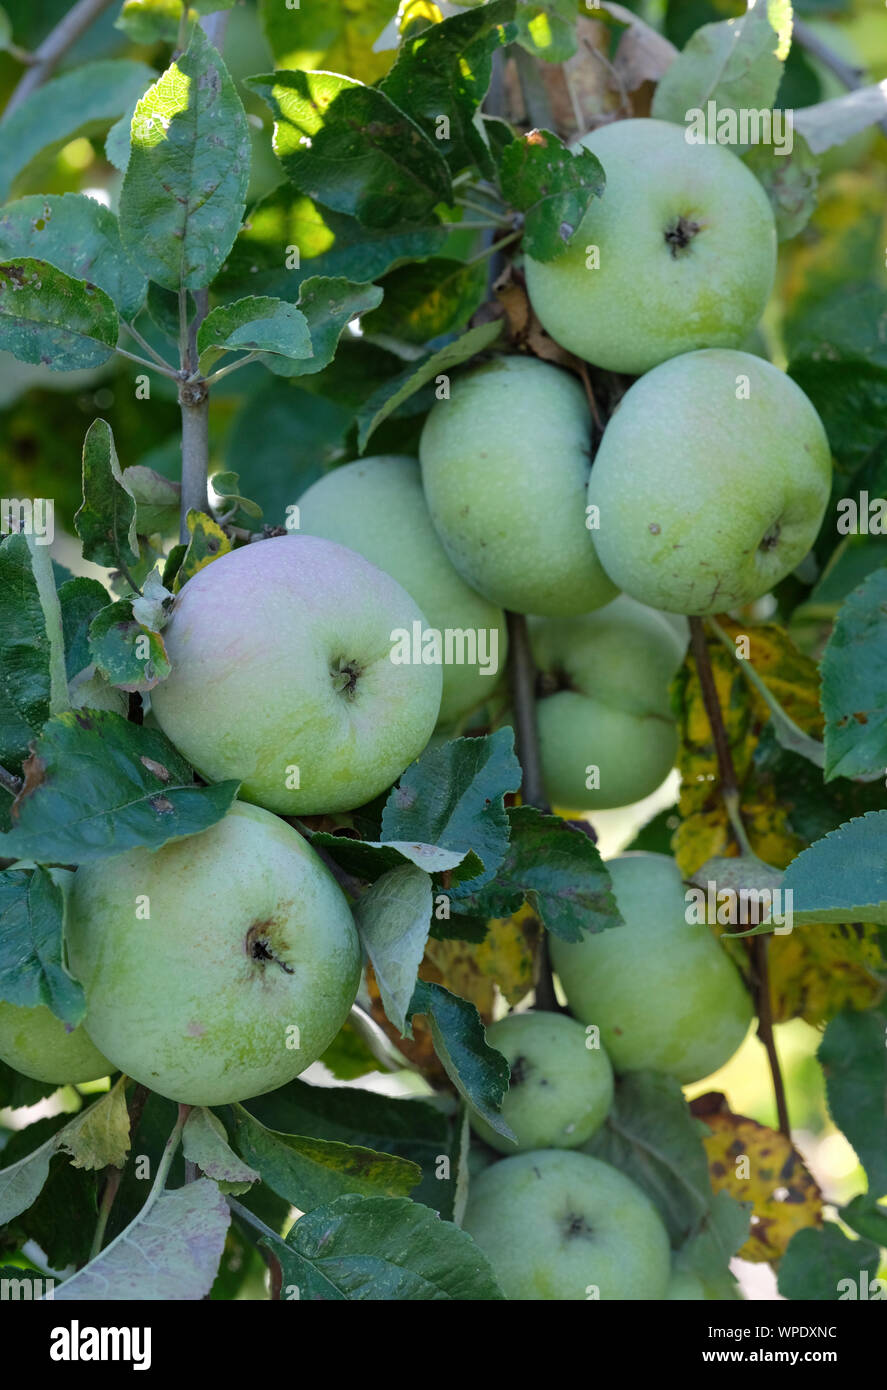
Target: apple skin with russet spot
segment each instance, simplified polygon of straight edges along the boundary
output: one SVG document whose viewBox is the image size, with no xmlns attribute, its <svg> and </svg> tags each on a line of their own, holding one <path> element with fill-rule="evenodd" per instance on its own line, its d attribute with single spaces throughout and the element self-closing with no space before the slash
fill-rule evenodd
<svg viewBox="0 0 887 1390">
<path fill-rule="evenodd" d="M 551 804 L 570 812 L 607 809 L 637 802 L 657 789 L 673 766 L 678 746 L 677 731 L 668 686 L 680 667 L 688 644 L 666 617 L 622 594 L 600 610 L 573 618 L 530 620 L 529 629 L 531 649 L 540 678 L 536 686 L 542 692 L 536 707 L 545 790 Z M 587 788 L 587 767 L 598 768 L 600 786 Z"/>
<path fill-rule="evenodd" d="M 631 852 L 606 862 L 623 924 L 585 937 L 578 944 L 550 938 L 551 959 L 573 1015 L 586 1025 L 595 1024 L 617 1074 L 649 1069 L 675 1077 L 682 1084 L 691 1084 L 715 1072 L 731 1058 L 744 1041 L 753 1016 L 752 1001 L 733 962 L 705 923 L 687 923 L 683 880 L 676 862 L 667 855 Z"/>
<path fill-rule="evenodd" d="M 310 1066 L 330 1044 L 349 1014 L 360 981 L 361 953 L 352 914 L 338 885 L 302 836 L 276 815 L 237 801 L 221 821 L 200 834 L 170 840 L 156 852 L 140 848 L 80 866 L 72 885 L 67 932 L 70 967 L 86 991 L 88 1036 L 122 1071 L 167 1098 L 191 1105 L 217 1105 L 241 1100 L 282 1086 Z M 150 914 L 141 920 L 136 909 L 144 903 Z"/>
<path fill-rule="evenodd" d="M 432 628 L 444 633 L 447 629 L 495 634 L 498 677 L 504 672 L 507 656 L 507 630 L 503 610 L 468 586 L 451 563 L 432 524 L 424 496 L 418 460 L 394 455 L 365 458 L 337 468 L 312 485 L 299 499 L 300 531 L 348 546 L 397 580 L 418 604 Z M 443 666 L 443 690 L 438 724 L 450 724 L 487 699 L 497 685 L 497 673 L 485 674 L 479 665 L 449 663 Z"/>
<path fill-rule="evenodd" d="M 613 1099 L 613 1072 L 609 1059 L 601 1046 L 589 1048 L 584 1027 L 575 1020 L 554 1012 L 534 1011 L 510 1014 L 486 1028 L 486 1043 L 506 1057 L 511 1069 L 510 1085 L 503 1102 L 502 1116 L 517 1138 L 517 1146 L 496 1131 L 478 1114 L 471 1113 L 472 1128 L 485 1142 L 503 1154 L 512 1155 L 519 1149 L 575 1148 L 587 1141 L 603 1124 Z"/>
<path fill-rule="evenodd" d="M 294 536 L 258 541 L 221 556 L 191 578 L 177 596 L 172 617 L 163 634 L 173 670 L 151 693 L 152 708 L 161 730 L 208 781 L 239 780 L 241 798 L 285 814 L 318 814 L 355 809 L 385 790 L 425 748 L 438 718 L 442 679 L 440 666 L 392 662 L 392 632 L 427 622 L 415 602 L 396 581 L 350 549 L 313 536 Z"/>
<path fill-rule="evenodd" d="M 516 1301 L 548 1300 L 571 1301 L 588 1299 L 590 1286 L 597 1289 L 601 1300 L 648 1300 L 664 1298 L 670 1275 L 669 1239 L 662 1221 L 649 1198 L 627 1177 L 601 1160 L 570 1150 L 550 1149 L 518 1154 L 491 1165 L 472 1182 L 463 1226 L 485 1253 L 507 1298 Z"/>
<path fill-rule="evenodd" d="M 65 1023 L 44 1005 L 22 1006 L 0 1000 L 0 1060 L 22 1074 L 38 1081 L 60 1085 L 87 1083 L 109 1075 L 116 1069 L 99 1051 L 91 1041 L 82 1024 L 69 1031 Z"/>
<path fill-rule="evenodd" d="M 661 365 L 632 385 L 609 421 L 594 462 L 588 492 L 589 504 L 600 509 L 596 549 L 611 578 L 628 594 L 651 607 L 688 615 L 703 615 L 738 608 L 762 596 L 800 564 L 813 544 L 826 511 L 831 485 L 831 454 L 824 427 L 811 401 L 787 375 L 761 358 L 740 352 L 716 349 L 685 354 Z"/>
<path fill-rule="evenodd" d="M 683 126 L 642 117 L 614 122 L 585 135 L 577 146 L 590 150 L 603 164 L 607 183 L 601 198 L 594 199 L 570 244 L 550 263 L 526 257 L 526 279 L 531 304 L 546 330 L 566 349 L 603 369 L 638 375 L 673 356 L 707 346 L 739 347 L 761 316 L 775 280 L 777 237 L 771 205 L 760 183 L 733 152 L 723 146 L 688 144 Z M 598 247 L 599 266 L 587 266 L 588 247 Z"/>
<path fill-rule="evenodd" d="M 422 478 L 431 518 L 449 558 L 467 583 L 494 603 L 516 612 L 557 616 L 591 611 L 612 599 L 618 590 L 602 570 L 586 520 L 586 489 L 590 466 L 591 420 L 583 388 L 572 374 L 533 358 L 506 355 L 453 379 L 451 399 L 438 401 L 429 414 L 419 443 Z"/>
</svg>

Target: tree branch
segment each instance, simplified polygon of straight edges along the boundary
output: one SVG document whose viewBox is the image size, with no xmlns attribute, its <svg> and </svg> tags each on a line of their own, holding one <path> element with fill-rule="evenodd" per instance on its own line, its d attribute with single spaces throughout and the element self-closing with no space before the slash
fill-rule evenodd
<svg viewBox="0 0 887 1390">
<path fill-rule="evenodd" d="M 743 825 L 739 809 L 739 787 L 716 687 L 705 635 L 703 620 L 699 617 L 690 617 L 691 646 L 713 739 L 718 765 L 721 791 L 734 833 L 744 854 L 753 852 Z M 775 1043 L 769 975 L 769 936 L 760 935 L 751 939 L 750 946 L 755 982 L 755 1005 L 758 1018 L 758 1036 L 767 1053 L 781 1133 L 790 1139 L 791 1131 L 783 1079 Z"/>
<path fill-rule="evenodd" d="M 91 24 L 112 4 L 114 0 L 78 0 L 37 48 L 31 57 L 31 65 L 20 79 L 7 104 L 3 118 L 7 118 L 26 98 L 49 78 L 64 55 L 77 41 Z"/>
<path fill-rule="evenodd" d="M 22 780 L 11 773 L 4 767 L 0 764 L 0 786 L 14 797 L 17 797 L 23 785 Z"/>
<path fill-rule="evenodd" d="M 180 541 L 187 543 L 189 535 L 187 519 L 190 509 L 206 513 L 208 508 L 209 418 L 209 389 L 204 381 L 182 383 L 179 393 L 182 422 L 182 456 Z"/>
</svg>

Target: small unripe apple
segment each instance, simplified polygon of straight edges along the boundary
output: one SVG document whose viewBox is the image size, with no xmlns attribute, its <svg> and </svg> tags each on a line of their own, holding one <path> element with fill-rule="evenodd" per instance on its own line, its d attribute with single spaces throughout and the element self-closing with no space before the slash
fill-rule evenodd
<svg viewBox="0 0 887 1390">
<path fill-rule="evenodd" d="M 24 1075 L 39 1081 L 61 1085 L 85 1083 L 107 1076 L 117 1069 L 97 1050 L 81 1024 L 69 1031 L 66 1024 L 46 1006 L 20 1006 L 0 1000 L 0 1060 Z"/>
<path fill-rule="evenodd" d="M 163 634 L 173 670 L 151 693 L 152 707 L 162 731 L 208 781 L 238 779 L 244 799 L 287 814 L 313 814 L 355 809 L 386 789 L 424 749 L 437 721 L 442 683 L 441 666 L 392 660 L 396 632 L 427 624 L 417 604 L 396 581 L 350 549 L 313 536 L 292 536 L 254 542 L 218 558 L 191 578 L 177 597 L 171 621 Z"/>
<path fill-rule="evenodd" d="M 671 359 L 633 384 L 610 419 L 593 465 L 587 500 L 600 512 L 595 547 L 612 580 L 634 598 L 652 607 L 690 615 L 702 615 L 737 608 L 762 596 L 796 567 L 811 549 L 825 513 L 831 485 L 831 454 L 823 425 L 811 402 L 791 378 L 770 363 L 746 353 L 713 348 Z"/>
<path fill-rule="evenodd" d="M 509 1300 L 647 1300 L 664 1298 L 670 1275 L 669 1239 L 661 1219 L 651 1201 L 631 1180 L 605 1162 L 575 1151 L 552 1149 L 519 1154 L 494 1163 L 472 1182 L 463 1225 L 491 1262 L 499 1283 Z"/>
<path fill-rule="evenodd" d="M 596 1025 L 616 1073 L 649 1069 L 673 1076 L 684 1085 L 697 1081 L 722 1067 L 743 1043 L 753 1014 L 750 996 L 725 950 L 705 923 L 688 923 L 687 906 L 680 869 L 670 856 L 635 852 L 607 861 L 615 898 L 625 924 L 583 938 L 580 943 L 568 943 L 554 936 L 550 938 L 551 959 L 573 1013 L 585 1025 Z"/>
<path fill-rule="evenodd" d="M 328 1046 L 350 1013 L 359 982 L 361 956 L 356 929 L 346 899 L 322 862 L 295 828 L 262 809 L 235 801 L 226 818 L 200 834 L 173 839 L 155 852 L 140 848 L 80 866 L 71 889 L 67 935 L 70 968 L 85 988 L 89 1037 L 123 1071 L 159 1094 L 186 1104 L 217 1105 L 240 1100 L 283 1086 L 314 1062 Z"/>
<path fill-rule="evenodd" d="M 438 723 L 449 724 L 489 698 L 506 666 L 507 632 L 503 610 L 470 588 L 451 564 L 433 526 L 423 492 L 418 461 L 401 455 L 365 458 L 335 469 L 310 487 L 299 500 L 301 531 L 348 546 L 397 580 L 420 607 L 430 627 L 444 636 L 443 689 Z M 448 661 L 445 634 L 455 634 Z"/>
<path fill-rule="evenodd" d="M 639 375 L 674 355 L 709 346 L 738 347 L 760 318 L 772 288 L 775 274 L 777 237 L 771 205 L 759 181 L 725 146 L 688 144 L 683 126 L 648 118 L 614 121 L 584 136 L 578 144 L 599 157 L 607 176 L 604 194 L 593 201 L 570 245 L 555 260 L 543 263 L 526 257 L 526 280 L 532 306 L 546 329 L 563 347 L 603 369 Z"/>
<path fill-rule="evenodd" d="M 510 1083 L 502 1107 L 502 1116 L 516 1136 L 518 1149 L 576 1148 L 587 1141 L 603 1124 L 613 1099 L 613 1075 L 610 1061 L 600 1044 L 592 1046 L 582 1025 L 562 1014 L 541 1011 L 511 1014 L 486 1028 L 487 1043 L 507 1058 L 511 1070 Z M 491 1128 L 478 1114 L 470 1115 L 475 1132 L 500 1153 L 515 1154 L 516 1145 Z"/>
<path fill-rule="evenodd" d="M 676 724 L 670 704 L 669 684 L 681 665 L 687 643 L 665 616 L 621 594 L 603 609 L 573 618 L 531 620 L 530 639 L 534 661 L 540 674 L 537 720 L 546 793 L 552 804 L 569 811 L 597 810 L 628 805 L 654 792 L 671 770 L 678 747 Z"/>
<path fill-rule="evenodd" d="M 428 416 L 419 445 L 423 484 L 432 521 L 451 561 L 466 582 L 492 602 L 519 613 L 566 615 L 590 611 L 609 601 L 618 592 L 601 568 L 586 520 L 586 489 L 590 466 L 590 413 L 581 384 L 571 374 L 533 358 L 506 355 L 453 380 L 451 399 L 437 401 Z"/>
<path fill-rule="evenodd" d="M 664 1298 L 668 1301 L 706 1301 L 706 1293 L 702 1282 L 696 1274 L 686 1270 L 676 1270 L 672 1273 Z"/>
</svg>

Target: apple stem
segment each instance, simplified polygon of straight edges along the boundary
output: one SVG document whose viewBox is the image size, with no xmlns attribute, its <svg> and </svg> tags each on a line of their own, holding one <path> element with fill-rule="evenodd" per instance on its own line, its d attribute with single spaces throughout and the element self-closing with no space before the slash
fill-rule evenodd
<svg viewBox="0 0 887 1390">
<path fill-rule="evenodd" d="M 523 804 L 532 806 L 549 815 L 550 807 L 545 797 L 536 714 L 535 688 L 537 675 L 531 653 L 526 616 L 508 611 L 506 615 L 509 638 L 509 682 L 512 700 L 517 751 L 522 770 L 521 796 Z M 549 953 L 547 934 L 543 931 L 536 960 L 535 1008 L 547 1011 L 559 1011 L 554 985 Z"/>
<path fill-rule="evenodd" d="M 122 1169 L 110 1164 L 106 1171 L 106 1180 L 89 1257 L 91 1261 L 100 1253 L 108 1221 L 122 1178 Z M 148 1088 L 138 1082 L 128 1105 L 130 1144 L 131 1148 L 140 1123 L 142 1114 L 150 1092 Z"/>
<path fill-rule="evenodd" d="M 711 730 L 718 764 L 721 793 L 733 832 L 743 854 L 753 853 L 741 816 L 739 788 L 714 677 L 702 617 L 690 617 L 691 648 L 699 677 L 703 699 Z M 780 1132 L 787 1138 L 792 1138 L 784 1084 L 773 1032 L 772 1002 L 769 979 L 769 935 L 753 937 L 749 944 L 755 985 L 755 1005 L 758 1018 L 758 1036 L 767 1054 L 771 1074 Z"/>
</svg>

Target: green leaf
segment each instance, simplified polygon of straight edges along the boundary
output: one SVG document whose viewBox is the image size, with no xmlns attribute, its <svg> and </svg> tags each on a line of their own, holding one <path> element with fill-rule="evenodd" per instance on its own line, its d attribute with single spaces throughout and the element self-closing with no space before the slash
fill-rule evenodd
<svg viewBox="0 0 887 1390">
<path fill-rule="evenodd" d="M 111 712 L 76 709 L 49 720 L 36 746 L 37 764 L 31 785 L 19 795 L 13 830 L 0 837 L 0 855 L 46 863 L 79 863 L 100 859 L 141 845 L 155 850 L 174 837 L 199 833 L 222 818 L 230 808 L 239 784 L 229 781 L 210 786 L 195 786 L 191 769 L 159 731 L 133 724 Z"/>
<path fill-rule="evenodd" d="M 356 1193 L 362 1196 L 405 1197 L 421 1179 L 421 1171 L 415 1164 L 399 1157 L 344 1143 L 279 1132 L 267 1128 L 240 1106 L 235 1106 L 236 1140 L 241 1153 L 275 1192 L 300 1210 L 307 1212 L 347 1193 Z"/>
<path fill-rule="evenodd" d="M 695 1274 L 706 1283 L 708 1296 L 717 1299 L 730 1299 L 738 1296 L 736 1282 L 729 1270 L 729 1262 L 748 1238 L 752 1212 L 750 1203 L 740 1203 L 724 1190 L 714 1194 L 697 1230 L 682 1247 L 676 1259 L 676 1265 Z"/>
<path fill-rule="evenodd" d="M 364 1037 L 349 1018 L 340 1030 L 336 1037 L 319 1059 L 331 1074 L 339 1081 L 352 1081 L 378 1070 L 379 1062 L 369 1047 Z"/>
<path fill-rule="evenodd" d="M 859 1235 L 887 1249 L 887 1210 L 868 1194 L 859 1194 L 847 1205 L 838 1209 L 838 1214 L 841 1220 Z"/>
<path fill-rule="evenodd" d="M 237 473 L 229 471 L 214 473 L 210 479 L 211 487 L 220 499 L 219 505 L 222 512 L 228 512 L 235 508 L 241 510 L 254 519 L 261 520 L 263 514 L 261 508 L 250 499 L 241 495 L 239 477 Z"/>
<path fill-rule="evenodd" d="M 503 1297 L 487 1259 L 468 1235 L 427 1208 L 409 1199 L 347 1195 L 302 1217 L 293 1227 L 284 1243 L 261 1241 L 275 1252 L 283 1269 L 283 1299 L 298 1297 L 302 1299 L 395 1301 L 434 1300 L 498 1300 Z"/>
<path fill-rule="evenodd" d="M 152 44 L 163 41 L 176 42 L 183 14 L 183 0 L 125 0 L 121 11 L 115 22 L 115 28 L 122 30 L 135 44 Z M 218 9 L 228 8 L 224 3 L 219 3 Z"/>
<path fill-rule="evenodd" d="M 221 1258 L 231 1214 L 217 1185 L 205 1177 L 174 1191 L 164 1191 L 153 1201 L 149 1199 L 131 1224 L 90 1262 L 54 1290 L 54 1301 L 113 1301 L 117 1300 L 200 1301 L 210 1290 Z"/>
<path fill-rule="evenodd" d="M 269 294 L 296 303 L 302 282 L 309 276 L 341 277 L 356 283 L 369 283 L 397 265 L 439 252 L 450 234 L 447 228 L 439 224 L 413 227 L 367 228 L 354 218 L 321 206 L 285 183 L 273 190 L 251 210 L 215 285 L 220 291 Z"/>
<path fill-rule="evenodd" d="M 164 288 L 153 281 L 149 281 L 148 285 L 146 306 L 148 314 L 156 326 L 170 341 L 178 345 L 180 334 L 180 319 L 178 294 Z M 194 317 L 196 307 L 193 295 L 188 291 L 186 298 L 187 313 L 189 321 Z"/>
<path fill-rule="evenodd" d="M 238 351 L 263 353 L 262 360 L 270 365 L 275 353 L 287 358 L 308 358 L 313 352 L 311 336 L 306 318 L 298 309 L 282 300 L 266 297 L 249 297 L 215 308 L 209 313 L 199 329 L 197 343 L 203 370 L 222 352 Z"/>
<path fill-rule="evenodd" d="M 242 221 L 249 174 L 250 148 L 249 131 L 242 104 L 222 59 L 197 24 L 186 53 L 166 71 L 137 104 L 132 124 L 132 148 L 120 198 L 120 229 L 125 248 L 150 279 L 171 290 L 209 286 L 231 248 Z"/>
<path fill-rule="evenodd" d="M 108 604 L 110 595 L 99 581 L 83 577 L 78 577 L 67 581 L 59 587 L 58 594 L 61 609 L 66 660 L 66 674 L 69 681 L 91 663 L 88 642 L 88 630 L 94 616 Z"/>
<path fill-rule="evenodd" d="M 408 1020 L 418 1013 L 427 1016 L 436 1053 L 454 1086 L 469 1105 L 499 1133 L 516 1142 L 515 1136 L 501 1115 L 501 1104 L 509 1084 L 510 1068 L 505 1058 L 487 1044 L 483 1024 L 474 1005 L 437 984 L 418 980 L 408 1010 Z"/>
<path fill-rule="evenodd" d="M 83 194 L 69 193 L 62 195 L 36 195 L 23 198 L 0 209 L 0 258 L 7 260 L 23 255 L 36 255 L 74 279 L 87 281 L 103 290 L 114 303 L 123 319 L 131 319 L 137 314 L 145 298 L 147 283 L 145 276 L 124 254 L 116 218 L 104 205 Z"/>
<path fill-rule="evenodd" d="M 39 154 L 50 151 L 81 134 L 95 134 L 127 111 L 155 77 L 153 70 L 141 62 L 121 59 L 86 63 L 41 86 L 30 94 L 4 121 L 4 136 L 0 149 L 0 201 L 5 201 L 14 181 Z"/>
<path fill-rule="evenodd" d="M 135 527 L 137 535 L 147 537 L 158 533 L 163 536 L 177 530 L 181 496 L 181 484 L 166 477 L 146 465 L 136 464 L 122 470 L 122 485 L 134 499 L 136 504 Z"/>
<path fill-rule="evenodd" d="M 707 1159 L 698 1123 L 692 1116 L 678 1081 L 649 1070 L 623 1076 L 617 1084 L 613 1106 L 603 1127 L 582 1150 L 606 1162 L 634 1181 L 653 1201 L 668 1230 L 673 1247 L 679 1246 L 696 1234 L 713 1200 Z M 725 1269 L 732 1250 L 723 1252 Z M 748 1219 L 746 1215 L 743 1238 L 748 1234 Z"/>
<path fill-rule="evenodd" d="M 3 678 L 0 682 L 0 764 L 19 767 L 32 740 L 38 736 L 50 714 L 51 682 L 50 660 L 51 646 L 27 540 L 24 535 L 13 532 L 0 543 L 0 628 L 2 632 L 2 656 Z"/>
<path fill-rule="evenodd" d="M 414 1199 L 443 1211 L 451 1200 L 451 1182 L 440 1173 L 439 1156 L 449 1150 L 448 1125 L 445 1116 L 427 1100 L 396 1098 L 358 1088 L 312 1086 L 298 1079 L 274 1092 L 248 1100 L 244 1106 L 267 1127 L 289 1134 L 298 1134 L 401 1156 L 419 1166 L 423 1174 L 421 1186 L 413 1193 Z"/>
<path fill-rule="evenodd" d="M 0 874 L 0 998 L 22 1007 L 45 1006 L 66 1023 L 76 1027 L 86 1015 L 83 989 L 66 971 L 63 957 L 64 889 L 45 869 L 37 868 L 31 875 L 14 870 Z"/>
<path fill-rule="evenodd" d="M 313 346 L 313 356 L 301 362 L 272 364 L 272 370 L 281 375 L 313 375 L 323 370 L 333 360 L 343 331 L 350 322 L 377 307 L 383 299 L 383 291 L 378 286 L 352 283 L 345 279 L 314 276 L 302 282 L 298 305 L 307 321 Z"/>
<path fill-rule="evenodd" d="M 248 79 L 247 84 L 267 102 L 275 116 L 273 147 L 286 172 L 301 192 L 335 210 L 356 217 L 369 228 L 389 228 L 397 224 L 423 222 L 439 202 L 450 200 L 452 191 L 447 167 L 435 143 L 379 90 L 334 73 L 285 71 Z"/>
<path fill-rule="evenodd" d="M 813 844 L 794 859 L 786 870 L 783 882 L 783 892 L 792 891 L 793 923 L 866 921 L 887 925 L 887 810 L 878 810 L 849 821 Z"/>
<path fill-rule="evenodd" d="M 106 606 L 94 617 L 89 630 L 89 644 L 90 656 L 98 671 L 113 685 L 127 692 L 149 691 L 170 674 L 171 666 L 162 637 L 134 618 L 132 599 L 121 599 Z"/>
<path fill-rule="evenodd" d="M 397 0 L 348 0 L 348 4 L 332 3 L 307 3 L 291 8 L 275 0 L 259 0 L 259 12 L 263 28 L 277 65 L 282 68 L 301 69 L 321 68 L 333 72 L 347 72 L 368 83 L 374 83 L 387 72 L 391 59 L 390 53 L 373 51 L 376 40 L 397 11 Z"/>
<path fill-rule="evenodd" d="M 884 1009 L 855 1012 L 845 1009 L 829 1022 L 816 1055 L 825 1075 L 828 1105 L 831 1116 L 854 1149 L 867 1174 L 869 1195 L 874 1199 L 887 1195 L 887 1109 L 884 1104 L 887 1093 L 887 1014 Z"/>
<path fill-rule="evenodd" d="M 23 1158 L 0 1169 L 0 1226 L 7 1224 L 33 1204 L 47 1180 L 52 1158 L 58 1147 L 54 1136 Z"/>
<path fill-rule="evenodd" d="M 834 1301 L 865 1298 L 875 1280 L 881 1254 L 876 1246 L 865 1240 L 851 1240 L 831 1221 L 818 1228 L 803 1228 L 793 1236 L 779 1264 L 778 1289 L 782 1297 L 793 1300 Z"/>
<path fill-rule="evenodd" d="M 372 884 L 390 872 L 403 868 L 405 860 L 428 873 L 441 873 L 455 868 L 471 854 L 470 850 L 450 850 L 414 841 L 366 841 L 328 832 L 313 832 L 310 837 L 312 845 L 332 857 L 339 866 L 349 873 Z"/>
<path fill-rule="evenodd" d="M 806 226 L 816 208 L 819 177 L 819 164 L 803 137 L 795 130 L 791 153 L 776 152 L 773 145 L 754 145 L 742 160 L 758 179 L 770 199 L 776 223 L 778 239 L 784 241 L 793 238 Z"/>
<path fill-rule="evenodd" d="M 355 917 L 361 941 L 373 967 L 386 1015 L 403 1035 L 407 1030 L 406 1013 L 410 1004 L 428 936 L 433 906 L 431 879 L 427 873 L 410 863 L 386 872 L 359 900 L 355 907 Z"/>
<path fill-rule="evenodd" d="M 0 265 L 0 347 L 11 352 L 22 361 L 45 366 L 55 372 L 100 366 L 111 356 L 117 341 L 119 320 L 113 302 L 104 291 L 86 281 L 71 277 L 47 262 L 31 258 L 9 260 Z"/>
<path fill-rule="evenodd" d="M 504 794 L 519 790 L 522 770 L 514 753 L 514 731 L 508 726 L 485 738 L 461 738 L 427 750 L 406 770 L 388 798 L 382 815 L 382 835 L 384 842 L 410 841 L 460 852 L 474 851 L 475 861 L 465 860 L 461 877 L 470 874 L 471 889 L 478 889 L 491 880 L 504 859 L 508 848 L 509 824 L 504 805 Z M 460 891 L 458 883 L 450 889 L 451 895 L 458 898 Z"/>
<path fill-rule="evenodd" d="M 736 19 L 704 25 L 695 31 L 680 54 L 661 77 L 654 95 L 651 113 L 655 118 L 684 124 L 689 112 L 698 109 L 707 115 L 707 102 L 714 101 L 719 112 L 771 108 L 774 104 L 783 69 L 783 60 L 787 47 L 771 25 L 766 6 L 761 3 Z"/>
<path fill-rule="evenodd" d="M 525 3 L 518 3 L 516 15 L 518 26 L 517 42 L 534 57 L 552 63 L 566 62 L 577 50 L 576 25 L 577 6 L 574 0 L 544 0 L 540 3 Z"/>
<path fill-rule="evenodd" d="M 499 337 L 502 327 L 501 321 L 493 321 L 473 328 L 459 338 L 421 360 L 410 364 L 402 373 L 373 393 L 358 412 L 358 437 L 359 449 L 362 454 L 370 437 L 383 421 L 425 385 L 439 376 L 447 377 L 450 370 L 462 364 L 487 348 Z"/>
<path fill-rule="evenodd" d="M 593 199 L 604 193 L 605 172 L 596 156 L 584 148 L 573 154 L 557 136 L 546 130 L 534 130 L 507 146 L 501 158 L 501 177 L 503 194 L 513 207 L 526 213 L 523 247 L 528 254 L 540 261 L 552 261 L 570 244 Z"/>
<path fill-rule="evenodd" d="M 487 92 L 491 78 L 493 53 L 515 36 L 515 0 L 493 0 L 467 13 L 453 15 L 403 40 L 395 65 L 381 84 L 381 90 L 419 125 L 447 161 L 453 174 L 475 163 L 486 177 L 493 177 L 494 167 L 486 144 L 473 119 Z"/>
<path fill-rule="evenodd" d="M 386 335 L 410 343 L 421 344 L 462 329 L 486 297 L 488 268 L 482 261 L 473 265 L 449 259 L 433 259 L 421 264 L 410 264 L 394 271 L 383 281 L 384 299 L 380 306 L 364 316 L 362 326 L 365 335 Z"/>
<path fill-rule="evenodd" d="M 821 668 L 822 679 L 821 702 L 826 719 L 825 736 L 825 774 L 827 781 L 839 777 L 854 777 L 883 772 L 887 759 L 887 589 L 887 571 L 875 570 L 861 587 L 850 594 L 841 608 L 822 657 Z"/>
<path fill-rule="evenodd" d="M 204 1175 L 219 1183 L 223 1191 L 239 1194 L 249 1190 L 252 1185 L 261 1180 L 261 1174 L 246 1164 L 229 1146 L 224 1126 L 211 1109 L 197 1105 L 191 1111 L 185 1123 L 182 1136 L 183 1158 L 197 1165 Z"/>
<path fill-rule="evenodd" d="M 613 895 L 610 878 L 596 845 L 582 829 L 570 825 L 557 816 L 544 814 L 531 806 L 509 808 L 510 841 L 505 858 L 497 870 L 494 881 L 478 892 L 459 896 L 459 909 L 484 918 L 504 918 L 518 911 L 525 901 L 539 917 L 546 929 L 565 941 L 580 942 L 587 931 L 593 933 L 620 925 L 622 920 Z"/>
<path fill-rule="evenodd" d="M 140 558 L 136 527 L 136 501 L 121 472 L 112 431 L 106 420 L 96 419 L 90 427 L 84 439 L 82 462 L 83 501 L 74 518 L 75 529 L 82 542 L 84 558 L 100 565 L 119 568 L 137 564 Z"/>
</svg>

